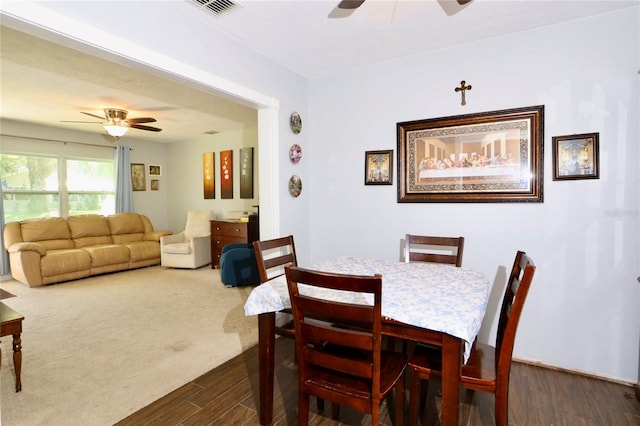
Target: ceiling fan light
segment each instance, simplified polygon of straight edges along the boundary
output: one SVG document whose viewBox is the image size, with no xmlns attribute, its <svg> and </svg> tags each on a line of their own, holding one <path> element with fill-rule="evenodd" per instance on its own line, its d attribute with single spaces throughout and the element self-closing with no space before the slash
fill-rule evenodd
<svg viewBox="0 0 640 426">
<path fill-rule="evenodd" d="M 119 125 L 110 124 L 106 124 L 103 126 L 107 133 L 113 137 L 118 138 L 119 138 L 125 135 L 128 130 L 128 127 L 123 126 Z"/>
</svg>

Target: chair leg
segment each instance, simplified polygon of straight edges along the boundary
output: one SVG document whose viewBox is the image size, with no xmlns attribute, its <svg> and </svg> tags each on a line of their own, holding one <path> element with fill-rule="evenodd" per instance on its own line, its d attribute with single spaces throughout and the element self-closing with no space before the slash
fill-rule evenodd
<svg viewBox="0 0 640 426">
<path fill-rule="evenodd" d="M 297 426 L 307 426 L 309 418 L 309 399 L 310 399 L 309 395 L 299 391 L 298 398 L 298 411 L 297 415 L 298 419 Z"/>
<path fill-rule="evenodd" d="M 339 419 L 340 411 L 340 407 L 338 403 L 333 402 L 331 403 L 332 409 L 332 418 L 333 420 L 337 420 Z"/>
<path fill-rule="evenodd" d="M 371 418 L 371 425 L 374 426 L 379 426 L 380 422 L 380 407 L 379 405 L 376 407 L 372 407 Z"/>
<path fill-rule="evenodd" d="M 419 412 L 420 392 L 421 376 L 415 371 L 410 371 L 410 377 L 409 400 L 409 426 L 413 426 L 417 425 L 418 416 Z"/>
<path fill-rule="evenodd" d="M 508 426 L 508 386 L 505 390 L 501 391 L 498 389 L 495 394 L 495 412 L 496 426 Z"/>
<path fill-rule="evenodd" d="M 403 416 L 404 412 L 404 381 L 402 377 L 397 383 L 395 387 L 395 411 L 396 409 L 395 422 L 396 426 L 404 426 L 404 420 Z"/>
</svg>

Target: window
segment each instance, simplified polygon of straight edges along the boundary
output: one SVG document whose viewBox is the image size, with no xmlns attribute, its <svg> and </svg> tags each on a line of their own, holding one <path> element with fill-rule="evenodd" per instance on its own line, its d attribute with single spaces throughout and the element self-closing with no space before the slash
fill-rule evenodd
<svg viewBox="0 0 640 426">
<path fill-rule="evenodd" d="M 11 154 L 2 153 L 0 157 L 0 173 L 3 195 L 2 200 L 6 222 L 42 217 L 65 217 L 82 214 L 113 214 L 115 210 L 115 164 L 113 160 L 99 160 L 46 156 Z"/>
</svg>

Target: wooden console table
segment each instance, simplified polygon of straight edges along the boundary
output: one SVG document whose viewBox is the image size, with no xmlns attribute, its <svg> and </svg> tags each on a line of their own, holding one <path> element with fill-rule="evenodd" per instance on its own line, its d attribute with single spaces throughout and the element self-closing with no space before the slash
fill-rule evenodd
<svg viewBox="0 0 640 426">
<path fill-rule="evenodd" d="M 258 215 L 251 215 L 248 222 L 243 222 L 239 220 L 210 220 L 211 249 L 211 269 L 219 267 L 222 248 L 229 243 L 246 243 L 250 244 L 259 239 Z"/>
<path fill-rule="evenodd" d="M 22 357 L 21 344 L 22 322 L 24 318 L 21 314 L 17 312 L 0 302 L 0 337 L 11 335 L 13 336 L 13 358 L 15 374 L 16 387 L 16 392 L 21 392 L 21 373 Z M 0 354 L 0 366 L 1 364 L 1 352 Z"/>
</svg>

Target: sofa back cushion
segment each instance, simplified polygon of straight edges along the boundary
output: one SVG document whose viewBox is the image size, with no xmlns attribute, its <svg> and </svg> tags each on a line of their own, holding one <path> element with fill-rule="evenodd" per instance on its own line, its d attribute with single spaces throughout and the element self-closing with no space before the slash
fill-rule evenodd
<svg viewBox="0 0 640 426">
<path fill-rule="evenodd" d="M 70 231 L 67 222 L 64 218 L 55 217 L 53 218 L 46 218 L 30 219 L 20 222 L 22 238 L 23 242 L 39 242 L 46 250 L 67 249 L 71 249 L 75 247 L 70 235 Z"/>
<path fill-rule="evenodd" d="M 86 215 L 78 215 L 68 217 L 67 222 L 71 233 L 71 237 L 74 241 L 76 248 L 105 244 L 112 244 L 109 225 L 107 219 L 103 216 L 95 214 L 88 214 Z"/>
<path fill-rule="evenodd" d="M 135 213 L 118 213 L 118 214 L 106 217 L 108 222 L 112 238 L 114 243 L 119 244 L 128 243 L 134 241 L 141 241 L 144 239 L 145 231 L 145 225 L 140 215 Z"/>
</svg>

